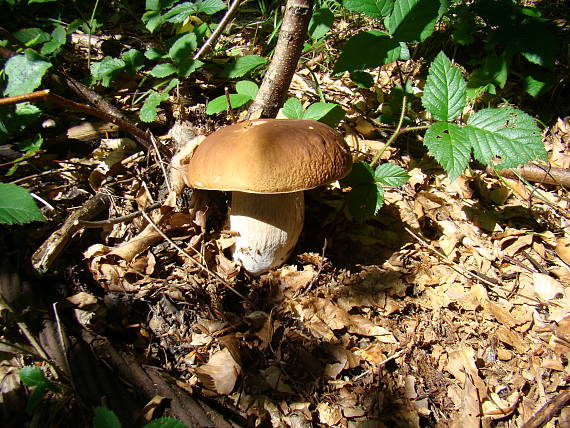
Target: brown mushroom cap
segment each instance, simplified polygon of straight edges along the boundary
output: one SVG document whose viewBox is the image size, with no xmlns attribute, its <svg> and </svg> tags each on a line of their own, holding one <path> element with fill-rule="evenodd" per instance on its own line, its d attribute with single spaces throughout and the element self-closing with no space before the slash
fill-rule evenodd
<svg viewBox="0 0 570 428">
<path fill-rule="evenodd" d="M 261 119 L 239 123 L 225 127 L 208 136 L 196 149 L 189 163 L 187 175 L 188 184 L 196 188 L 204 189 L 256 193 L 286 193 L 307 190 L 344 177 L 350 172 L 352 161 L 348 147 L 341 135 L 325 124 L 310 120 L 284 119 Z"/>
</svg>

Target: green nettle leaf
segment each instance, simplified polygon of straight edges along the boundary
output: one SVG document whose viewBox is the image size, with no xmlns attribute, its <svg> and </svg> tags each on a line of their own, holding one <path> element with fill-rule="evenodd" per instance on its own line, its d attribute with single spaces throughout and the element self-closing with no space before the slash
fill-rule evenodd
<svg viewBox="0 0 570 428">
<path fill-rule="evenodd" d="M 93 428 L 121 428 L 122 426 L 119 419 L 115 413 L 111 410 L 107 408 L 103 407 L 98 407 L 94 409 L 93 422 Z"/>
<path fill-rule="evenodd" d="M 237 58 L 237 60 L 228 64 L 220 74 L 221 77 L 228 78 L 236 78 L 241 77 L 260 66 L 267 63 L 267 59 L 260 56 L 254 55 L 248 55 Z"/>
<path fill-rule="evenodd" d="M 51 63 L 44 60 L 30 49 L 23 54 L 11 57 L 5 64 L 4 71 L 8 78 L 8 83 L 4 93 L 7 96 L 13 96 L 20 95 L 32 92 L 40 86 L 43 77 L 46 71 L 51 67 Z"/>
<path fill-rule="evenodd" d="M 42 46 L 41 51 L 41 55 L 49 55 L 57 53 L 60 49 L 66 43 L 67 35 L 66 29 L 61 25 L 57 25 L 51 34 L 51 40 L 47 42 Z"/>
<path fill-rule="evenodd" d="M 125 63 L 127 72 L 132 76 L 133 76 L 144 67 L 144 57 L 143 53 L 136 49 L 130 49 L 122 54 L 121 58 Z"/>
<path fill-rule="evenodd" d="M 169 97 L 168 90 L 163 93 L 159 93 L 153 90 L 147 98 L 146 98 L 144 103 L 140 110 L 139 115 L 140 119 L 144 122 L 151 122 L 155 120 L 157 115 L 157 109 L 161 102 L 166 101 Z"/>
<path fill-rule="evenodd" d="M 222 95 L 207 103 L 206 114 L 217 114 L 228 109 L 226 95 Z M 253 99 L 249 95 L 239 94 L 229 94 L 230 102 L 232 108 L 238 108 L 244 105 Z"/>
<path fill-rule="evenodd" d="M 454 180 L 463 173 L 471 157 L 471 153 L 472 147 L 470 142 L 466 137 L 464 129 L 453 123 L 443 122 L 436 122 L 426 131 L 423 142 L 429 152 L 448 174 L 451 180 Z"/>
<path fill-rule="evenodd" d="M 324 7 L 316 10 L 313 14 L 309 23 L 308 28 L 308 33 L 311 39 L 315 40 L 319 39 L 325 35 L 329 31 L 333 24 L 334 20 L 334 16 L 329 8 Z"/>
<path fill-rule="evenodd" d="M 177 39 L 173 44 L 169 50 L 168 55 L 175 63 L 181 63 L 191 57 L 192 52 L 196 51 L 197 45 L 197 39 L 195 33 L 186 33 Z"/>
<path fill-rule="evenodd" d="M 24 28 L 13 33 L 13 36 L 19 41 L 28 47 L 34 46 L 34 45 L 46 42 L 50 40 L 50 35 L 46 32 L 38 28 Z"/>
<path fill-rule="evenodd" d="M 547 156 L 541 136 L 541 132 L 533 118 L 520 110 L 508 106 L 499 108 L 489 108 L 481 110 L 471 116 L 463 130 L 473 149 L 475 158 L 485 164 L 499 169 L 504 168 L 513 168 L 532 160 L 540 159 L 546 161 Z"/>
<path fill-rule="evenodd" d="M 290 98 L 283 104 L 283 114 L 287 117 L 291 119 L 302 119 L 304 114 L 304 109 L 300 100 L 296 98 Z"/>
<path fill-rule="evenodd" d="M 379 165 L 374 172 L 374 177 L 377 183 L 387 186 L 399 186 L 403 185 L 408 182 L 410 176 L 404 169 L 397 165 L 389 162 Z"/>
<path fill-rule="evenodd" d="M 254 100 L 257 95 L 259 89 L 258 85 L 254 82 L 246 80 L 242 80 L 244 81 L 238 81 L 236 84 L 236 92 L 239 94 L 245 95 L 250 97 L 250 98 Z"/>
<path fill-rule="evenodd" d="M 455 67 L 442 51 L 437 56 L 430 66 L 422 98 L 422 104 L 435 119 L 445 121 L 452 121 L 458 118 L 466 104 L 466 83 L 461 74 L 459 68 Z"/>
<path fill-rule="evenodd" d="M 345 113 L 339 105 L 330 103 L 321 102 L 317 102 L 310 105 L 304 113 L 303 115 L 303 119 L 320 121 L 332 127 L 336 126 L 340 121 L 344 117 Z"/>
<path fill-rule="evenodd" d="M 163 78 L 176 73 L 178 71 L 178 67 L 174 64 L 170 63 L 166 63 L 162 64 L 158 64 L 153 67 L 150 72 L 150 75 L 156 78 Z"/>
<path fill-rule="evenodd" d="M 14 184 L 0 183 L 0 223 L 11 224 L 22 224 L 34 221 L 45 221 L 45 218 L 35 203 L 32 197 L 27 190 Z M 30 372 L 25 371 L 25 374 Z"/>
<path fill-rule="evenodd" d="M 188 428 L 187 426 L 178 420 L 170 417 L 163 417 L 156 419 L 147 424 L 144 428 Z"/>
<path fill-rule="evenodd" d="M 126 64 L 122 59 L 106 56 L 102 61 L 91 64 L 91 72 L 92 76 L 95 81 L 101 81 L 101 83 L 104 87 L 108 87 L 115 76 L 119 72 L 125 68 Z"/>
<path fill-rule="evenodd" d="M 447 7 L 447 0 L 396 0 L 391 14 L 386 20 L 386 26 L 389 32 L 397 41 L 414 42 L 421 42 L 427 39 L 433 33 L 436 21 L 443 15 Z"/>
<path fill-rule="evenodd" d="M 361 32 L 350 38 L 341 49 L 341 53 L 334 67 L 333 73 L 338 73 L 346 71 L 359 70 L 378 67 L 396 61 L 400 54 L 401 49 L 399 43 L 393 39 L 388 34 L 375 30 L 365 32 Z"/>
<path fill-rule="evenodd" d="M 394 0 L 343 0 L 343 6 L 350 10 L 355 12 L 362 13 L 373 18 L 380 19 L 390 14 L 392 10 L 394 4 Z"/>
</svg>

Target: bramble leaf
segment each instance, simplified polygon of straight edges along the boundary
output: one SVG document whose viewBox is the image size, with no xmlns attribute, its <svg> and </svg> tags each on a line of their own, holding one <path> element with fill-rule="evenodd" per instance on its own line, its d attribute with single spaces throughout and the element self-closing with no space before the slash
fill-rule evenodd
<svg viewBox="0 0 570 428">
<path fill-rule="evenodd" d="M 162 64 L 158 64 L 153 67 L 150 72 L 150 75 L 157 78 L 163 78 L 173 74 L 177 72 L 177 67 L 175 64 L 169 63 L 164 63 Z"/>
<path fill-rule="evenodd" d="M 95 81 L 101 81 L 101 83 L 104 87 L 108 87 L 113 79 L 117 73 L 125 68 L 126 64 L 122 59 L 106 56 L 102 61 L 98 62 L 94 62 L 91 66 L 91 72 L 92 76 Z"/>
<path fill-rule="evenodd" d="M 429 152 L 448 174 L 451 180 L 455 180 L 466 168 L 471 157 L 472 146 L 465 136 L 464 129 L 453 123 L 443 122 L 436 122 L 430 126 L 426 132 L 424 138 L 424 144 L 427 148 Z"/>
<path fill-rule="evenodd" d="M 14 184 L 0 183 L 0 223 L 9 224 L 22 224 L 34 221 L 45 221 L 45 218 L 35 203 L 29 192 L 25 189 Z"/>
<path fill-rule="evenodd" d="M 193 33 L 187 33 L 178 38 L 172 45 L 168 51 L 168 55 L 174 62 L 179 64 L 190 57 L 192 52 L 197 49 L 197 36 Z"/>
<path fill-rule="evenodd" d="M 409 42 L 421 42 L 427 39 L 433 33 L 436 21 L 443 15 L 447 7 L 447 0 L 396 0 L 391 14 L 386 20 L 386 27 L 395 40 Z"/>
<path fill-rule="evenodd" d="M 513 168 L 532 160 L 547 160 L 547 156 L 540 132 L 535 120 L 527 114 L 512 107 L 508 106 L 499 108 L 489 108 L 478 111 L 470 117 L 464 130 L 466 137 L 473 148 L 474 157 L 485 164 L 499 169 L 506 168 Z"/>
<path fill-rule="evenodd" d="M 426 82 L 422 99 L 422 104 L 435 119 L 445 121 L 453 121 L 461 114 L 466 104 L 466 82 L 463 78 L 459 69 L 455 67 L 442 51 L 437 56 L 430 66 Z"/>
<path fill-rule="evenodd" d="M 342 48 L 340 55 L 334 67 L 333 73 L 339 73 L 344 71 L 361 70 L 378 67 L 392 62 L 397 60 L 401 52 L 401 48 L 398 42 L 385 33 L 375 30 L 365 32 L 361 32 L 350 38 Z"/>
<path fill-rule="evenodd" d="M 319 39 L 325 35 L 329 31 L 333 24 L 334 20 L 334 16 L 330 9 L 325 7 L 315 10 L 312 16 L 308 26 L 308 33 L 311 39 L 315 40 Z"/>
<path fill-rule="evenodd" d="M 343 0 L 343 6 L 352 11 L 362 13 L 368 16 L 373 18 L 380 19 L 388 15 L 392 11 L 394 0 Z"/>
<path fill-rule="evenodd" d="M 3 93 L 8 96 L 15 96 L 30 93 L 40 86 L 43 77 L 48 68 L 53 64 L 44 60 L 32 50 L 28 50 L 23 54 L 17 55 L 10 58 L 5 64 L 4 71 L 8 78 L 8 84 Z"/>
<path fill-rule="evenodd" d="M 222 95 L 207 103 L 206 114 L 215 114 L 227 110 L 227 100 L 225 95 Z M 249 95 L 239 94 L 229 94 L 230 102 L 232 108 L 236 108 L 240 107 L 244 105 L 253 99 Z"/>
<path fill-rule="evenodd" d="M 376 182 L 386 186 L 399 186 L 403 185 L 408 182 L 410 176 L 404 169 L 397 165 L 389 162 L 379 165 L 374 172 L 374 177 Z"/>
<path fill-rule="evenodd" d="M 139 118 L 144 122 L 151 122 L 155 120 L 157 115 L 157 109 L 161 102 L 166 101 L 169 97 L 168 92 L 160 93 L 153 90 L 150 94 L 145 100 L 140 110 L 139 114 Z"/>
<path fill-rule="evenodd" d="M 246 80 L 242 80 L 244 81 L 238 81 L 236 84 L 236 92 L 239 94 L 245 95 L 250 97 L 250 98 L 254 100 L 257 95 L 259 89 L 258 85 L 254 82 Z"/>
</svg>

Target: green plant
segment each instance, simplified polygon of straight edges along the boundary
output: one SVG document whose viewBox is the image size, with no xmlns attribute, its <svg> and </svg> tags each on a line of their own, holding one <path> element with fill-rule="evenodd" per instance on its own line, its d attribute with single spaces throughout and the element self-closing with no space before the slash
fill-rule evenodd
<svg viewBox="0 0 570 428">
<path fill-rule="evenodd" d="M 39 403 L 46 393 L 49 391 L 57 392 L 59 390 L 56 385 L 47 379 L 40 368 L 33 366 L 25 366 L 19 370 L 19 376 L 21 381 L 27 386 L 33 388 L 33 390 L 29 398 L 26 409 L 29 414 L 33 413 Z"/>
<path fill-rule="evenodd" d="M 122 425 L 115 413 L 110 409 L 103 407 L 98 407 L 94 409 L 93 428 L 121 428 Z M 145 425 L 144 428 L 187 428 L 186 425 L 176 419 L 169 417 L 162 417 L 154 420 Z"/>
<path fill-rule="evenodd" d="M 527 114 L 510 106 L 481 109 L 464 118 L 463 113 L 469 96 L 495 88 L 487 82 L 479 85 L 473 84 L 477 69 L 472 73 L 469 83 L 464 79 L 460 69 L 452 64 L 444 53 L 440 52 L 431 64 L 421 100 L 424 108 L 435 121 L 429 126 L 409 127 L 409 130 L 427 129 L 423 144 L 453 180 L 462 174 L 472 157 L 486 165 L 495 168 L 512 168 L 532 160 L 546 160 L 546 153 L 536 121 Z M 344 43 L 334 69 L 335 73 L 350 72 L 350 76 L 358 87 L 371 87 L 374 81 L 367 70 L 410 58 L 410 45 L 425 42 L 433 33 L 437 22 L 441 20 L 447 9 L 447 1 L 440 0 L 344 0 L 343 5 L 351 11 L 365 14 L 384 28 L 359 32 Z M 476 12 L 486 17 L 489 26 L 499 26 L 488 29 L 491 49 L 502 43 L 506 46 L 502 53 L 504 61 L 519 53 L 534 64 L 547 65 L 553 60 L 552 48 L 547 48 L 542 55 L 533 42 L 523 46 L 510 29 L 510 20 L 500 6 L 506 3 L 508 13 L 515 13 L 520 21 L 515 27 L 522 31 L 530 23 L 543 24 L 538 27 L 547 30 L 547 24 L 528 8 L 522 9 L 507 0 L 482 0 L 468 3 L 456 2 L 450 16 Z M 379 152 L 370 164 L 358 164 L 344 182 L 351 189 L 347 197 L 348 209 L 355 218 L 362 219 L 375 214 L 383 203 L 382 180 L 377 178 L 379 165 L 373 172 L 373 167 L 380 157 Z M 400 115 L 396 130 L 387 143 L 388 147 L 399 134 L 407 111 L 411 107 L 412 89 L 400 74 L 400 86 L 395 88 L 401 99 Z M 405 175 L 399 174 L 396 182 L 403 184 Z M 459 23 L 456 32 L 468 33 Z M 455 38 L 466 45 L 468 39 Z M 499 86 L 503 86 L 506 76 L 502 76 Z M 381 116 L 377 120 L 386 121 L 387 117 Z M 494 59 L 488 59 L 489 67 Z M 392 166 L 387 171 L 396 171 Z"/>
<path fill-rule="evenodd" d="M 7 224 L 22 224 L 34 221 L 45 221 L 44 217 L 27 190 L 14 184 L 0 183 L 0 223 Z"/>
</svg>

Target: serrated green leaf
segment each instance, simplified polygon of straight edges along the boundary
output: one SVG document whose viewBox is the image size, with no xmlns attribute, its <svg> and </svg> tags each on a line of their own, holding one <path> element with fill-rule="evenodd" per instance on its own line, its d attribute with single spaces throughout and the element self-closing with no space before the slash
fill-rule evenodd
<svg viewBox="0 0 570 428">
<path fill-rule="evenodd" d="M 121 59 L 125 62 L 127 72 L 132 76 L 133 76 L 144 67 L 144 57 L 143 53 L 136 49 L 130 49 L 121 55 Z"/>
<path fill-rule="evenodd" d="M 189 57 L 182 61 L 181 62 L 178 67 L 178 75 L 182 77 L 188 77 L 192 73 L 204 65 L 203 61 L 193 59 L 190 55 Z"/>
<path fill-rule="evenodd" d="M 330 103 L 320 102 L 309 105 L 303 115 L 303 119 L 320 121 L 334 128 L 340 121 L 344 117 L 345 113 L 343 109 L 339 105 Z"/>
<path fill-rule="evenodd" d="M 57 25 L 51 34 L 51 39 L 43 45 L 40 51 L 42 55 L 51 55 L 57 53 L 63 45 L 65 45 L 67 38 L 67 33 L 65 28 L 61 25 Z"/>
<path fill-rule="evenodd" d="M 39 28 L 25 28 L 15 32 L 12 34 L 16 39 L 22 43 L 27 47 L 31 47 L 38 44 L 46 42 L 50 40 L 50 35 L 46 32 Z"/>
<path fill-rule="evenodd" d="M 380 19 L 384 17 L 389 15 L 393 8 L 394 0 L 343 0 L 343 6 L 350 10 L 355 12 L 362 13 L 373 18 Z"/>
<path fill-rule="evenodd" d="M 410 177 L 408 173 L 404 169 L 397 165 L 393 163 L 388 162 L 380 165 L 375 169 L 374 176 L 376 182 L 386 186 L 399 186 L 403 185 L 407 183 Z"/>
<path fill-rule="evenodd" d="M 170 417 L 163 417 L 156 419 L 147 424 L 144 428 L 188 428 L 187 426 L 178 420 Z"/>
<path fill-rule="evenodd" d="M 547 156 L 538 126 L 533 118 L 520 110 L 507 106 L 507 107 L 483 109 L 472 115 L 467 122 L 464 132 L 472 147 L 475 158 L 485 164 L 499 169 L 506 168 L 514 168 L 529 161 L 539 159 L 547 161 Z"/>
<path fill-rule="evenodd" d="M 108 56 L 104 57 L 102 61 L 92 63 L 90 68 L 92 76 L 95 81 L 101 81 L 101 83 L 104 87 L 108 87 L 118 72 L 124 69 L 127 64 L 121 59 Z"/>
<path fill-rule="evenodd" d="M 225 95 L 216 98 L 207 103 L 206 114 L 216 114 L 221 112 L 227 110 L 227 100 Z M 253 99 L 250 96 L 241 94 L 229 94 L 230 102 L 232 108 L 238 108 L 244 105 Z"/>
<path fill-rule="evenodd" d="M 176 63 L 178 64 L 190 58 L 192 53 L 196 50 L 197 46 L 197 39 L 195 33 L 186 33 L 181 36 L 173 43 L 168 52 L 168 56 Z"/>
<path fill-rule="evenodd" d="M 238 81 L 236 84 L 236 92 L 239 94 L 245 95 L 250 97 L 250 98 L 254 100 L 257 95 L 259 89 L 258 85 L 254 82 L 246 80 L 242 80 L 244 81 Z"/>
<path fill-rule="evenodd" d="M 45 221 L 45 218 L 35 203 L 29 192 L 25 189 L 14 184 L 0 183 L 0 223 L 9 224 L 22 224 L 34 221 Z"/>
<path fill-rule="evenodd" d="M 427 148 L 429 152 L 444 169 L 450 177 L 451 180 L 454 180 L 463 173 L 466 168 L 471 157 L 471 153 L 472 147 L 470 142 L 465 136 L 464 129 L 453 123 L 443 122 L 436 122 L 430 126 L 426 132 L 423 143 Z"/>
<path fill-rule="evenodd" d="M 147 123 L 151 122 L 155 120 L 157 115 L 157 109 L 161 102 L 168 100 L 169 95 L 167 91 L 163 93 L 159 93 L 155 91 L 152 91 L 143 104 L 139 113 L 139 117 L 142 121 Z"/>
<path fill-rule="evenodd" d="M 437 56 L 430 66 L 422 98 L 422 104 L 435 119 L 445 121 L 452 121 L 458 118 L 466 104 L 466 82 L 463 78 L 459 69 L 455 67 L 442 51 Z"/>
<path fill-rule="evenodd" d="M 249 72 L 267 63 L 267 61 L 265 58 L 255 55 L 247 55 L 238 58 L 234 61 L 226 65 L 224 69 L 220 74 L 221 77 L 228 78 L 238 78 L 243 76 Z"/>
<path fill-rule="evenodd" d="M 122 426 L 119 419 L 115 413 L 111 410 L 107 408 L 103 407 L 98 407 L 94 409 L 93 424 L 93 428 L 121 428 Z"/>
<path fill-rule="evenodd" d="M 447 0 L 397 0 L 394 5 L 392 12 L 386 20 L 386 26 L 389 32 L 397 41 L 412 42 L 421 42 L 427 39 L 434 31 L 435 24 L 445 11 L 447 7 Z"/>
<path fill-rule="evenodd" d="M 467 86 L 470 93 L 477 92 L 488 92 L 494 94 L 496 86 L 503 88 L 506 84 L 508 73 L 508 67 L 510 60 L 503 54 L 499 56 L 492 54 L 488 54 L 485 58 L 482 65 L 474 70 L 469 77 Z"/>
<path fill-rule="evenodd" d="M 178 69 L 178 68 L 175 64 L 169 63 L 164 63 L 162 64 L 158 64 L 153 67 L 150 72 L 150 75 L 156 78 L 163 78 L 171 75 L 176 73 Z"/>
<path fill-rule="evenodd" d="M 198 13 L 203 13 L 208 15 L 212 15 L 220 11 L 225 9 L 227 7 L 225 3 L 221 0 L 199 0 L 195 2 L 198 8 Z"/>
<path fill-rule="evenodd" d="M 311 39 L 315 40 L 319 39 L 325 35 L 329 31 L 333 24 L 334 20 L 334 16 L 330 9 L 325 7 L 315 10 L 312 16 L 308 26 L 308 33 Z"/>
<path fill-rule="evenodd" d="M 351 189 L 346 198 L 348 209 L 353 218 L 359 221 L 363 221 L 377 214 L 384 202 L 384 191 L 382 187 L 373 183 L 363 183 Z"/>
<path fill-rule="evenodd" d="M 361 184 L 367 184 L 365 183 L 375 184 L 374 172 L 372 168 L 368 163 L 364 162 L 357 162 L 353 164 L 351 171 L 348 176 L 344 177 L 341 181 L 342 185 L 348 187 L 355 187 Z"/>
<path fill-rule="evenodd" d="M 287 118 L 294 119 L 302 119 L 304 114 L 304 109 L 300 100 L 296 98 L 290 98 L 283 104 L 283 113 Z"/>
<path fill-rule="evenodd" d="M 359 33 L 349 39 L 341 49 L 341 53 L 334 67 L 333 73 L 339 73 L 344 71 L 361 70 L 378 67 L 396 61 L 400 54 L 401 49 L 399 43 L 388 35 L 382 32 L 375 30 Z"/>
<path fill-rule="evenodd" d="M 51 67 L 51 63 L 44 60 L 31 50 L 27 50 L 24 55 L 17 55 L 10 58 L 5 64 L 4 71 L 8 78 L 8 83 L 6 88 L 3 93 L 8 96 L 15 96 L 30 93 L 40 86 L 42 79 L 46 72 Z"/>
<path fill-rule="evenodd" d="M 219 0 L 199 0 L 195 2 L 186 2 L 178 4 L 161 16 L 165 22 L 180 24 L 189 16 L 198 13 L 203 13 L 209 15 L 211 15 L 226 8 L 227 7 L 223 1 Z"/>
</svg>

